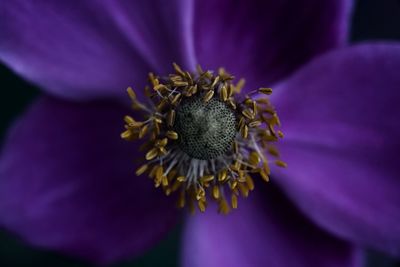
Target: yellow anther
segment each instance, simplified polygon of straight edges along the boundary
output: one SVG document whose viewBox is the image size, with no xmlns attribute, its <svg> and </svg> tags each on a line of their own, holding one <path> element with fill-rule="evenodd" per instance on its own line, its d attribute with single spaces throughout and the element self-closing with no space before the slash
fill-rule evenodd
<svg viewBox="0 0 400 267">
<path fill-rule="evenodd" d="M 171 128 L 174 124 L 175 118 L 176 115 L 175 110 L 171 109 L 168 113 L 167 122 L 168 120 L 168 124 Z"/>
<path fill-rule="evenodd" d="M 127 90 L 127 92 L 132 101 L 136 101 L 136 95 L 132 88 L 130 87 L 128 87 Z"/>
<path fill-rule="evenodd" d="M 234 194 L 232 194 L 231 197 L 231 204 L 233 209 L 237 209 L 238 205 L 238 200 L 236 195 Z"/>
<path fill-rule="evenodd" d="M 160 165 L 154 165 L 151 170 L 149 174 L 149 178 L 154 178 L 155 176 L 155 174 L 159 166 Z"/>
<path fill-rule="evenodd" d="M 148 75 L 149 79 L 149 80 L 151 83 L 153 87 L 157 86 L 159 83 L 158 79 L 154 76 L 154 74 L 150 72 Z"/>
<path fill-rule="evenodd" d="M 207 102 L 212 98 L 214 94 L 214 90 L 209 90 L 211 91 L 208 91 L 205 95 L 203 99 L 204 102 Z"/>
<path fill-rule="evenodd" d="M 146 157 L 145 155 L 146 160 L 151 160 L 155 158 L 158 154 L 158 149 L 156 148 L 152 148 L 151 150 L 147 152 Z"/>
<path fill-rule="evenodd" d="M 198 87 L 196 83 L 195 85 L 190 88 L 190 92 L 193 94 L 196 94 L 198 91 Z"/>
<path fill-rule="evenodd" d="M 228 97 L 231 97 L 233 95 L 234 91 L 233 89 L 234 89 L 232 84 L 228 84 L 230 85 L 227 85 L 227 89 Z"/>
<path fill-rule="evenodd" d="M 162 99 L 156 106 L 156 110 L 159 112 L 162 111 L 167 104 L 167 100 L 166 99 Z"/>
<path fill-rule="evenodd" d="M 259 88 L 259 92 L 260 92 L 267 95 L 271 95 L 272 93 L 272 88 Z"/>
<path fill-rule="evenodd" d="M 276 160 L 275 163 L 277 166 L 285 168 L 287 167 L 287 164 L 284 162 L 280 160 Z"/>
<path fill-rule="evenodd" d="M 280 156 L 279 155 L 279 152 L 276 147 L 272 146 L 269 146 L 268 148 L 268 152 L 272 155 L 276 157 Z"/>
<path fill-rule="evenodd" d="M 205 175 L 207 176 L 202 176 L 200 179 L 200 181 L 204 183 L 211 182 L 213 179 L 214 181 L 214 175 Z"/>
<path fill-rule="evenodd" d="M 240 129 L 241 128 L 245 126 L 245 118 L 244 117 L 240 117 L 238 125 Z"/>
<path fill-rule="evenodd" d="M 155 86 L 152 88 L 156 91 L 166 90 L 169 88 L 165 87 L 167 86 L 163 84 L 159 84 Z"/>
<path fill-rule="evenodd" d="M 173 82 L 174 86 L 179 87 L 187 86 L 189 84 L 187 82 L 175 81 Z"/>
<path fill-rule="evenodd" d="M 267 162 L 263 162 L 263 168 L 264 172 L 268 175 L 270 175 L 270 170 L 269 166 Z"/>
<path fill-rule="evenodd" d="M 201 188 L 197 189 L 196 195 L 196 199 L 199 200 L 204 198 L 205 197 L 205 193 L 204 189 L 200 187 Z"/>
<path fill-rule="evenodd" d="M 206 206 L 206 202 L 202 200 L 199 200 L 198 203 L 199 210 L 202 212 L 205 212 Z"/>
<path fill-rule="evenodd" d="M 214 198 L 215 199 L 219 199 L 220 195 L 219 185 L 218 187 L 218 185 L 214 185 L 213 187 L 212 194 Z"/>
<path fill-rule="evenodd" d="M 160 154 L 165 155 L 169 154 L 168 153 L 168 151 L 164 148 L 166 147 L 159 147 L 158 149 Z"/>
<path fill-rule="evenodd" d="M 230 210 L 229 206 L 225 199 L 224 198 L 220 198 L 222 199 L 219 202 L 219 212 L 223 214 L 228 214 Z"/>
<path fill-rule="evenodd" d="M 247 139 L 248 135 L 248 130 L 249 130 L 247 125 L 244 125 L 241 129 L 241 134 L 244 139 Z"/>
<path fill-rule="evenodd" d="M 253 118 L 254 120 L 254 115 L 255 115 L 251 110 L 247 109 L 246 109 L 242 111 L 242 114 L 247 118 L 252 120 Z"/>
<path fill-rule="evenodd" d="M 138 176 L 144 173 L 148 168 L 149 167 L 148 164 L 144 164 L 138 168 L 135 173 L 136 173 L 137 177 Z"/>
<path fill-rule="evenodd" d="M 243 79 L 240 79 L 238 83 L 236 85 L 234 90 L 236 93 L 240 93 L 245 84 L 245 79 L 241 78 Z"/>
<path fill-rule="evenodd" d="M 129 127 L 137 129 L 143 126 L 144 124 L 145 123 L 141 122 L 134 121 L 128 124 Z"/>
<path fill-rule="evenodd" d="M 124 120 L 127 124 L 131 124 L 136 122 L 132 117 L 128 116 L 124 116 Z"/>
<path fill-rule="evenodd" d="M 166 138 L 162 138 L 164 139 L 159 140 L 158 145 L 160 147 L 165 147 L 167 145 L 168 141 L 168 139 Z"/>
<path fill-rule="evenodd" d="M 252 109 L 254 114 L 256 115 L 258 110 L 258 107 L 255 101 L 253 101 L 252 104 Z"/>
<path fill-rule="evenodd" d="M 221 171 L 218 173 L 218 181 L 220 182 L 224 182 L 227 178 L 227 170 L 225 169 Z"/>
<path fill-rule="evenodd" d="M 175 105 L 178 101 L 180 99 L 181 95 L 179 92 L 178 94 L 177 94 L 172 98 L 171 103 L 171 104 Z"/>
<path fill-rule="evenodd" d="M 161 178 L 155 178 L 154 180 L 154 184 L 155 188 L 156 188 L 160 187 L 161 183 Z"/>
<path fill-rule="evenodd" d="M 256 120 L 251 122 L 247 125 L 252 128 L 257 127 L 258 127 L 263 123 L 259 120 Z"/>
<path fill-rule="evenodd" d="M 249 161 L 250 164 L 256 166 L 259 164 L 261 159 L 258 153 L 254 151 L 253 150 L 250 154 Z"/>
<path fill-rule="evenodd" d="M 176 140 L 178 139 L 178 135 L 175 131 L 169 130 L 171 131 L 167 131 L 167 137 L 172 140 Z"/>
<path fill-rule="evenodd" d="M 254 182 L 250 175 L 247 175 L 246 178 L 246 184 L 248 188 L 250 191 L 254 190 L 255 186 L 254 188 Z"/>
<path fill-rule="evenodd" d="M 129 139 L 132 135 L 132 132 L 129 130 L 127 130 L 121 133 L 121 138 L 125 139 Z"/>
<path fill-rule="evenodd" d="M 156 116 L 153 117 L 154 122 L 159 123 L 157 124 L 162 124 L 163 122 L 164 121 L 160 118 Z"/>
<path fill-rule="evenodd" d="M 262 170 L 259 171 L 260 175 L 264 181 L 269 182 L 269 176 Z"/>
<path fill-rule="evenodd" d="M 171 169 L 173 170 L 170 170 L 167 176 L 168 176 L 168 180 L 171 181 L 175 178 L 177 174 L 177 170 L 175 169 Z"/>
<path fill-rule="evenodd" d="M 196 66 L 196 69 L 197 71 L 200 75 L 204 73 L 204 72 L 202 68 L 198 63 Z"/>
<path fill-rule="evenodd" d="M 237 141 L 235 139 L 233 146 L 234 153 L 237 154 L 239 153 L 239 145 Z"/>
<path fill-rule="evenodd" d="M 173 63 L 173 66 L 177 74 L 182 75 L 180 76 L 185 76 L 185 74 L 180 67 L 180 66 L 175 63 Z"/>
<path fill-rule="evenodd" d="M 235 103 L 232 99 L 229 99 L 228 102 L 229 104 L 232 108 L 233 109 L 235 110 L 237 107 Z"/>
<path fill-rule="evenodd" d="M 228 94 L 226 86 L 225 85 L 221 88 L 220 92 L 220 96 L 221 100 L 226 101 L 227 101 L 228 97 Z"/>
<path fill-rule="evenodd" d="M 243 183 L 239 183 L 238 186 L 239 189 L 241 194 L 242 194 L 243 197 L 247 197 L 249 193 L 249 188 L 244 184 Z"/>
<path fill-rule="evenodd" d="M 186 177 L 184 176 L 179 176 L 178 178 L 177 176 L 177 181 L 182 182 L 180 183 L 186 182 Z"/>
<path fill-rule="evenodd" d="M 148 130 L 148 126 L 147 124 L 145 125 L 140 129 L 139 134 L 139 138 L 143 138 L 147 132 Z"/>
<path fill-rule="evenodd" d="M 168 181 L 167 176 L 163 175 L 161 179 L 162 185 L 165 186 L 163 187 L 168 186 Z"/>
<path fill-rule="evenodd" d="M 220 80 L 220 77 L 218 76 L 216 76 L 212 84 L 211 85 L 211 89 L 213 89 Z"/>
<path fill-rule="evenodd" d="M 246 182 L 246 176 L 244 171 L 240 170 L 238 172 L 239 177 L 238 177 L 237 181 L 240 183 Z"/>
<path fill-rule="evenodd" d="M 175 192 L 178 188 L 181 188 L 179 187 L 183 184 L 182 183 L 176 180 L 173 184 L 171 188 L 171 192 Z"/>
<path fill-rule="evenodd" d="M 163 173 L 163 167 L 160 165 L 159 164 L 155 172 L 155 177 L 160 180 L 162 179 Z"/>
</svg>

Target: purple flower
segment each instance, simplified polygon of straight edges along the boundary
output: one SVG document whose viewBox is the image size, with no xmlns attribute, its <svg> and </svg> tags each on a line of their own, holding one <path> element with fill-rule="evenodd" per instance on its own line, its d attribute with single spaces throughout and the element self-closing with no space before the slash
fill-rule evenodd
<svg viewBox="0 0 400 267">
<path fill-rule="evenodd" d="M 396 43 L 371 43 L 345 47 L 351 3 L 345 0 L 259 1 L 157 1 L 80 1 L 73 4 L 69 1 L 34 1 L 0 1 L 0 60 L 22 76 L 43 88 L 48 94 L 35 102 L 10 130 L 0 157 L 0 223 L 6 229 L 18 235 L 31 244 L 100 263 L 108 263 L 140 254 L 160 239 L 177 222 L 178 214 L 171 199 L 154 189 L 148 179 L 134 176 L 135 163 L 131 160 L 141 144 L 128 144 L 119 139 L 122 116 L 129 112 L 124 106 L 125 93 L 123 89 L 130 85 L 141 88 L 149 71 L 168 75 L 172 61 L 192 70 L 197 62 L 209 70 L 223 66 L 238 77 L 246 77 L 248 89 L 272 84 L 274 92 L 273 100 L 281 117 L 285 138 L 279 149 L 289 168 L 273 170 L 272 183 L 258 186 L 255 193 L 246 200 L 239 203 L 239 209 L 228 216 L 219 215 L 212 208 L 204 214 L 189 217 L 186 223 L 182 253 L 184 266 L 282 266 L 362 266 L 361 251 L 367 247 L 400 256 L 400 193 L 399 167 L 396 156 L 400 150 L 399 91 L 400 45 Z"/>
</svg>

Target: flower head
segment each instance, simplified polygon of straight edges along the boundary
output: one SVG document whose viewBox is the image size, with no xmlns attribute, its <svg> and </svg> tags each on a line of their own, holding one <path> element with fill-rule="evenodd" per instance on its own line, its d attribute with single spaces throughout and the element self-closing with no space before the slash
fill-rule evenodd
<svg viewBox="0 0 400 267">
<path fill-rule="evenodd" d="M 243 96 L 239 94 L 244 84 L 243 78 L 236 84 L 232 83 L 233 77 L 220 68 L 217 75 L 210 71 L 204 71 L 199 65 L 196 73 L 191 74 L 174 64 L 175 74 L 171 74 L 167 77 L 156 77 L 150 72 L 149 79 L 152 87 L 145 87 L 145 94 L 150 101 L 146 104 L 140 102 L 130 86 L 127 91 L 132 101 L 132 107 L 145 113 L 146 121 L 137 121 L 129 116 L 125 116 L 125 130 L 121 135 L 123 139 L 131 140 L 147 138 L 147 142 L 142 145 L 147 152 L 144 158 L 148 161 L 137 169 L 136 174 L 140 175 L 146 172 L 154 181 L 156 187 L 162 187 L 166 195 L 179 190 L 178 207 L 184 207 L 187 201 L 191 211 L 194 212 L 194 201 L 202 213 L 207 208 L 207 194 L 219 203 L 219 212 L 229 213 L 228 199 L 232 208 L 237 208 L 239 192 L 245 197 L 255 188 L 251 174 L 258 173 L 265 181 L 269 181 L 270 169 L 264 150 L 274 157 L 279 157 L 279 153 L 273 143 L 283 136 L 282 132 L 276 129 L 280 122 L 275 109 L 267 98 L 259 97 L 255 100 L 251 97 L 260 93 L 267 95 L 273 93 L 271 88 L 260 88 Z M 276 159 L 276 165 L 284 167 L 285 163 Z"/>
</svg>

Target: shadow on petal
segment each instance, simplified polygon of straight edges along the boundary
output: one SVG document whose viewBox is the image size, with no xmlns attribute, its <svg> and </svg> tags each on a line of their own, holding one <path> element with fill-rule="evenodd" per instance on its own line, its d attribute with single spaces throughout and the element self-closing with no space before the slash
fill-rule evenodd
<svg viewBox="0 0 400 267">
<path fill-rule="evenodd" d="M 44 248 L 58 251 L 98 263 L 106 263 L 138 255 L 160 240 L 174 225 L 177 218 L 177 212 L 172 198 L 168 198 L 159 190 L 154 189 L 153 182 L 144 177 L 137 177 L 134 172 L 142 155 L 138 151 L 139 142 L 128 143 L 120 139 L 120 133 L 123 127 L 122 119 L 127 111 L 114 104 L 105 102 L 79 103 L 70 103 L 47 97 L 38 100 L 15 124 L 10 131 L 2 152 L 0 160 L 0 225 L 32 244 Z"/>
</svg>

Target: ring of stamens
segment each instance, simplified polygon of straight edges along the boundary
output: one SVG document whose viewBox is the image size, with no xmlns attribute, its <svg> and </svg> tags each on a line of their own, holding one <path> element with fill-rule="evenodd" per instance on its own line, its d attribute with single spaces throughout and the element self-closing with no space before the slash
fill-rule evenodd
<svg viewBox="0 0 400 267">
<path fill-rule="evenodd" d="M 196 73 L 190 73 L 181 69 L 178 65 L 174 64 L 175 74 L 171 74 L 167 77 L 157 77 L 150 72 L 149 77 L 151 85 L 145 88 L 145 96 L 151 100 L 149 106 L 140 102 L 131 87 L 127 90 L 132 102 L 132 107 L 144 112 L 146 119 L 140 122 L 129 116 L 125 116 L 125 130 L 120 136 L 126 140 L 147 139 L 142 148 L 146 151 L 145 158 L 147 162 L 136 170 L 137 176 L 145 173 L 154 180 L 155 187 L 161 187 L 167 195 L 179 190 L 178 207 L 188 205 L 190 210 L 194 213 L 196 203 L 199 210 L 205 212 L 209 197 L 218 202 L 220 212 L 226 214 L 231 208 L 237 208 L 239 195 L 246 197 L 254 189 L 253 174 L 258 174 L 265 181 L 269 181 L 270 170 L 266 154 L 274 157 L 276 166 L 285 167 L 285 163 L 279 159 L 279 152 L 273 144 L 283 137 L 283 133 L 275 128 L 281 123 L 267 96 L 273 92 L 270 88 L 259 88 L 242 97 L 239 94 L 244 85 L 243 78 L 236 84 L 231 81 L 235 78 L 222 69 L 215 75 L 210 71 L 203 71 L 199 66 Z M 260 93 L 266 96 L 252 99 Z M 188 119 L 188 114 L 192 114 L 196 118 Z"/>
</svg>

